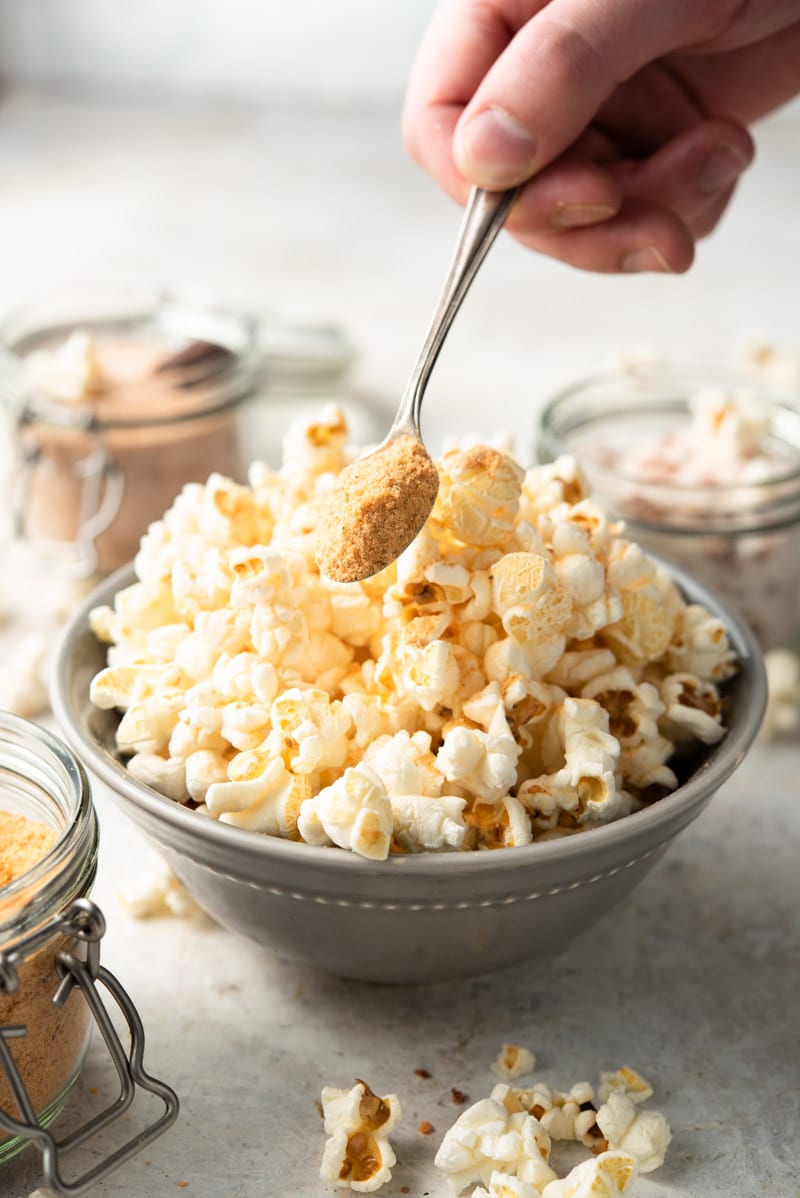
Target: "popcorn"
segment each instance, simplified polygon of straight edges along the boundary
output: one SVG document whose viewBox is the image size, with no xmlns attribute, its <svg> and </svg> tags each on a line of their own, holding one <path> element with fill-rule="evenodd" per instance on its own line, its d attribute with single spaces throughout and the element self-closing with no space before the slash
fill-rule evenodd
<svg viewBox="0 0 800 1198">
<path fill-rule="evenodd" d="M 375 738 L 364 752 L 363 761 L 377 774 L 390 796 L 438 796 L 441 792 L 444 778 L 436 768 L 435 758 L 431 750 L 431 735 L 421 730 L 411 735 L 408 731 L 402 730 L 390 736 L 386 735 Z"/>
<path fill-rule="evenodd" d="M 127 764 L 128 771 L 141 782 L 176 802 L 183 803 L 189 798 L 186 782 L 186 773 L 185 762 L 179 758 L 165 757 L 155 753 L 144 753 L 135 754 Z"/>
<path fill-rule="evenodd" d="M 186 789 L 190 798 L 198 804 L 205 803 L 207 791 L 212 784 L 228 781 L 228 762 L 224 755 L 210 750 L 197 750 L 183 759 L 177 757 L 176 760 L 183 760 Z"/>
<path fill-rule="evenodd" d="M 342 412 L 329 407 L 314 421 L 296 424 L 286 437 L 284 466 L 279 474 L 255 463 L 247 487 L 213 474 L 205 485 L 189 484 L 143 538 L 135 564 L 138 580 L 90 617 L 95 634 L 109 645 L 106 666 L 91 683 L 94 704 L 122 712 L 115 740 L 133 775 L 172 799 L 237 827 L 351 850 L 373 859 L 404 852 L 494 849 L 572 834 L 617 818 L 678 785 L 672 759 L 691 745 L 714 743 L 723 732 L 717 684 L 730 675 L 734 661 L 722 625 L 699 605 L 686 606 L 667 576 L 596 505 L 571 459 L 524 472 L 503 452 L 481 445 L 447 452 L 441 463 L 441 487 L 433 515 L 395 564 L 364 582 L 340 584 L 319 576 L 312 545 L 319 506 L 351 457 Z"/>
<path fill-rule="evenodd" d="M 460 723 L 453 726 L 445 733 L 444 740 L 436 758 L 436 766 L 446 779 L 466 789 L 480 799 L 499 799 L 506 795 L 516 781 L 516 763 L 520 750 L 509 728 L 498 683 L 491 683 L 464 705 L 463 713 L 470 724 Z"/>
<path fill-rule="evenodd" d="M 552 1139 L 569 1141 L 581 1138 L 576 1131 L 576 1121 L 581 1114 L 581 1108 L 587 1104 L 593 1104 L 594 1092 L 589 1082 L 578 1082 L 567 1092 L 562 1092 L 542 1082 L 537 1082 L 529 1089 L 515 1091 L 516 1099 L 539 1120 Z"/>
<path fill-rule="evenodd" d="M 346 736 L 352 724 L 352 716 L 339 700 L 332 701 L 326 692 L 315 688 L 306 690 L 290 689 L 273 701 L 269 716 L 272 727 L 282 738 L 284 750 L 289 758 L 288 765 L 295 773 L 306 774 L 342 766 L 346 758 Z"/>
<path fill-rule="evenodd" d="M 564 1179 L 551 1181 L 542 1191 L 542 1198 L 617 1198 L 628 1190 L 637 1175 L 637 1162 L 633 1156 L 621 1151 L 609 1151 L 575 1166 Z"/>
<path fill-rule="evenodd" d="M 675 672 L 686 672 L 714 682 L 726 680 L 734 671 L 734 656 L 729 647 L 724 626 L 718 618 L 711 616 L 701 605 L 691 604 L 683 608 L 677 613 L 674 629 L 666 654 L 669 667 Z"/>
<path fill-rule="evenodd" d="M 664 714 L 664 704 L 656 687 L 648 682 L 636 683 L 628 669 L 620 667 L 608 674 L 595 677 L 581 692 L 584 697 L 595 699 L 609 715 L 609 729 L 620 743 L 620 753 L 618 767 L 630 787 L 643 791 L 656 785 L 672 791 L 677 785 L 675 773 L 664 764 L 673 753 L 674 743 L 660 733 L 659 718 Z"/>
<path fill-rule="evenodd" d="M 130 916 L 136 919 L 146 919 L 169 915 L 179 918 L 187 918 L 196 915 L 200 909 L 164 861 L 156 859 L 151 867 L 125 883 L 118 892 L 119 901 Z"/>
<path fill-rule="evenodd" d="M 403 795 L 390 795 L 395 840 L 401 849 L 408 851 L 459 849 L 463 846 L 467 828 L 463 818 L 466 800 L 450 796 L 437 798 L 407 794 Z"/>
<path fill-rule="evenodd" d="M 626 1066 L 622 1066 L 618 1070 L 611 1072 L 604 1072 L 600 1074 L 600 1085 L 598 1089 L 598 1096 L 602 1104 L 607 1101 L 612 1091 L 617 1090 L 623 1091 L 631 1101 L 638 1104 L 644 1102 L 652 1096 L 653 1089 L 649 1082 L 634 1070 Z"/>
<path fill-rule="evenodd" d="M 117 747 L 123 752 L 162 754 L 168 749 L 170 738 L 177 721 L 183 700 L 179 692 L 165 690 L 157 696 L 149 696 L 132 704 L 126 711 L 119 723 L 116 734 Z"/>
<path fill-rule="evenodd" d="M 526 779 L 519 788 L 518 794 L 537 828 L 551 829 L 560 824 L 576 827 L 582 824 L 610 822 L 631 810 L 630 796 L 616 786 L 615 772 L 620 750 L 619 741 L 608 732 L 609 717 L 607 711 L 593 700 L 567 698 L 560 707 L 558 723 L 563 745 L 565 764 L 558 772 L 535 779 Z"/>
<path fill-rule="evenodd" d="M 0 708 L 24 718 L 34 718 L 49 707 L 49 699 L 44 673 L 47 644 L 45 637 L 34 633 L 22 637 L 4 661 L 0 679 Z"/>
<path fill-rule="evenodd" d="M 454 450 L 445 454 L 439 466 L 440 487 L 432 519 L 438 520 L 459 540 L 470 546 L 500 546 L 508 542 L 513 530 L 513 524 L 517 511 L 524 473 L 511 458 L 485 445 L 479 445 L 463 451 Z"/>
<path fill-rule="evenodd" d="M 491 1174 L 488 1190 L 478 1186 L 473 1192 L 471 1198 L 540 1198 L 540 1191 L 521 1179 L 507 1173 L 496 1171 Z"/>
<path fill-rule="evenodd" d="M 660 727 L 675 745 L 688 744 L 698 740 L 705 744 L 717 744 L 724 736 L 726 731 L 722 723 L 722 712 L 717 687 L 712 683 L 703 681 L 695 675 L 686 672 L 666 675 L 658 684 L 664 708 L 663 716 L 659 721 Z"/>
<path fill-rule="evenodd" d="M 668 1145 L 672 1137 L 668 1123 L 661 1113 L 653 1111 L 638 1111 L 629 1094 L 623 1090 L 613 1090 L 597 1112 L 596 1121 L 611 1149 L 619 1149 L 636 1158 L 640 1171 L 649 1173 L 662 1165 Z"/>
<path fill-rule="evenodd" d="M 328 473 L 336 474 L 348 463 L 345 451 L 347 437 L 347 425 L 344 411 L 336 405 L 330 404 L 322 408 L 318 416 L 311 423 L 300 417 L 291 423 L 284 436 L 282 445 L 284 462 L 283 475 L 306 482 L 311 478 Z"/>
<path fill-rule="evenodd" d="M 764 655 L 768 682 L 768 698 L 767 707 L 760 735 L 761 741 L 769 741 L 790 736 L 800 731 L 800 658 L 787 650 L 773 650 Z"/>
<path fill-rule="evenodd" d="M 505 1080 L 510 1080 L 531 1072 L 535 1066 L 535 1056 L 530 1050 L 522 1046 L 504 1043 L 492 1067 L 494 1073 Z"/>
<path fill-rule="evenodd" d="M 69 403 L 85 402 L 102 390 L 104 382 L 91 336 L 83 330 L 74 330 L 63 342 L 53 349 L 39 349 L 24 357 L 22 383 L 26 391 L 42 394 L 58 402 Z"/>
<path fill-rule="evenodd" d="M 280 757 L 271 757 L 263 751 L 254 750 L 235 755 L 228 767 L 228 782 L 213 782 L 206 791 L 205 804 L 210 814 L 231 825 L 291 839 L 299 839 L 298 828 L 299 816 L 303 803 L 311 797 L 312 789 L 308 778 L 289 773 Z"/>
<path fill-rule="evenodd" d="M 366 857 L 378 860 L 387 858 L 391 844 L 393 823 L 391 802 L 381 781 L 366 765 L 350 768 L 334 783 L 303 802 L 299 812 L 298 829 L 302 838 L 311 844 L 331 843 L 353 850 Z"/>
<path fill-rule="evenodd" d="M 490 1098 L 479 1101 L 465 1110 L 445 1135 L 434 1161 L 435 1165 L 445 1173 L 452 1193 L 459 1194 L 467 1185 L 479 1181 L 491 1186 L 492 1173 L 498 1172 L 510 1174 L 539 1190 L 557 1175 L 548 1165 L 550 1138 L 537 1119 L 525 1112 L 508 1086 L 496 1086 Z"/>
<path fill-rule="evenodd" d="M 395 1094 L 379 1097 L 363 1082 L 358 1082 L 350 1091 L 324 1086 L 321 1095 L 325 1130 L 327 1137 L 319 1176 L 324 1181 L 359 1192 L 372 1192 L 391 1179 L 391 1171 L 397 1159 L 387 1138 L 401 1118 L 401 1106 Z"/>
</svg>

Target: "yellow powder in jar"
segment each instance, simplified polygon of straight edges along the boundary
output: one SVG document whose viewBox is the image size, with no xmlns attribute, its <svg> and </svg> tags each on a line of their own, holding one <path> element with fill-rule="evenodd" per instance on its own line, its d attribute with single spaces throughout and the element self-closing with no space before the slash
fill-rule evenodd
<svg viewBox="0 0 800 1198">
<path fill-rule="evenodd" d="M 60 934 L 19 966 L 19 988 L 14 995 L 0 995 L 0 1025 L 23 1025 L 26 1029 L 26 1036 L 8 1041 L 8 1046 L 36 1113 L 44 1112 L 64 1090 L 79 1068 L 87 1041 L 90 1013 L 81 993 L 74 990 L 62 1007 L 53 1006 L 52 999 L 60 982 L 55 968 L 57 955 L 64 950 L 76 952 L 75 942 Z M 46 855 L 57 839 L 57 832 L 46 824 L 0 810 L 0 890 L 30 869 Z M 0 1067 L 0 1109 L 19 1119 L 19 1112 L 4 1071 Z M 0 1155 L 8 1137 L 0 1129 Z"/>
<path fill-rule="evenodd" d="M 321 572 L 334 581 L 345 582 L 363 580 L 383 570 L 403 552 L 420 531 L 431 512 L 438 492 L 439 482 L 436 467 L 422 444 L 416 437 L 405 435 L 393 439 L 370 455 L 353 463 L 343 471 L 323 507 L 318 525 L 316 559 Z"/>
<path fill-rule="evenodd" d="M 22 815 L 0 811 L 0 888 L 9 884 L 32 867 L 46 855 L 53 846 L 57 838 L 57 832 L 45 823 L 32 820 Z"/>
</svg>

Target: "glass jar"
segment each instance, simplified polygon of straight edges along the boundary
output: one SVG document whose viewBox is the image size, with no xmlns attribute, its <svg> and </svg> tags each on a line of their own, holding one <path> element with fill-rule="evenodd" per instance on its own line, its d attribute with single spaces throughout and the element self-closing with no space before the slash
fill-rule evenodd
<svg viewBox="0 0 800 1198">
<path fill-rule="evenodd" d="M 30 864 L 24 859 L 0 888 L 0 1164 L 33 1141 L 43 1153 L 46 1184 L 57 1193 L 65 1193 L 59 1158 L 94 1130 L 112 1121 L 131 1104 L 137 1083 L 164 1100 L 165 1114 L 136 1138 L 91 1169 L 80 1182 L 102 1176 L 166 1128 L 177 1116 L 177 1099 L 170 1089 L 142 1072 L 143 1034 L 137 1013 L 117 981 L 99 964 L 99 943 L 105 927 L 102 915 L 88 898 L 97 871 L 98 827 L 85 772 L 72 754 L 51 735 L 24 720 L 0 712 L 0 833 L 8 827 L 43 825 L 53 833 L 55 842 Z M 97 1022 L 121 1080 L 121 1098 L 61 1142 L 47 1130 L 64 1106 L 82 1068 L 93 1023 Z M 102 983 L 120 1009 L 131 1033 L 130 1051 L 126 1052 L 95 989 Z M 0 847 L 11 852 L 13 831 Z"/>
<path fill-rule="evenodd" d="M 78 575 L 111 571 L 133 558 L 146 526 L 161 516 L 186 482 L 203 482 L 213 470 L 240 480 L 246 472 L 238 408 L 258 390 L 261 368 L 257 321 L 206 300 L 175 292 L 136 296 L 55 297 L 12 312 L 0 328 L 2 394 L 8 425 L 6 472 L 12 481 L 11 540 L 31 551 L 34 559 L 55 559 Z"/>
<path fill-rule="evenodd" d="M 540 464 L 564 454 L 574 455 L 586 473 L 593 493 L 612 515 L 624 519 L 631 537 L 644 547 L 674 561 L 723 596 L 747 618 L 765 649 L 780 646 L 797 647 L 800 640 L 800 404 L 797 397 L 731 371 L 646 367 L 625 373 L 595 377 L 573 385 L 556 395 L 540 414 L 536 452 Z M 758 449 L 736 474 L 716 477 L 713 415 L 705 437 L 690 431 L 693 409 L 699 394 L 731 395 L 756 404 L 763 420 Z M 695 465 L 691 482 L 675 480 L 687 476 L 675 456 L 683 455 Z M 758 457 L 757 469 L 752 469 L 752 456 Z"/>
</svg>

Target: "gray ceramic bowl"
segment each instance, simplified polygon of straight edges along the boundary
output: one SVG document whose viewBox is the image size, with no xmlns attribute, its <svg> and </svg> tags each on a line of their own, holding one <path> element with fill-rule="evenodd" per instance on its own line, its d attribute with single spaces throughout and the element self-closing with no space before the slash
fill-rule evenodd
<svg viewBox="0 0 800 1198">
<path fill-rule="evenodd" d="M 248 832 L 200 816 L 153 791 L 127 773 L 115 750 L 116 713 L 96 709 L 89 701 L 89 681 L 105 664 L 106 647 L 96 641 L 88 626 L 88 611 L 97 604 L 111 603 L 116 592 L 134 579 L 128 568 L 107 579 L 75 615 L 62 637 L 54 674 L 53 706 L 65 737 L 98 784 L 109 789 L 124 811 L 148 834 L 192 895 L 220 923 L 287 956 L 339 975 L 384 982 L 428 982 L 486 973 L 564 944 L 632 890 L 676 836 L 700 811 L 743 759 L 758 731 L 766 701 L 766 682 L 760 650 L 741 619 L 704 588 L 677 570 L 672 572 L 688 600 L 701 602 L 724 619 L 741 662 L 741 671 L 726 688 L 727 737 L 707 752 L 694 774 L 673 794 L 612 824 L 565 839 L 491 852 L 407 855 L 373 863 L 338 848 L 320 848 Z"/>
</svg>

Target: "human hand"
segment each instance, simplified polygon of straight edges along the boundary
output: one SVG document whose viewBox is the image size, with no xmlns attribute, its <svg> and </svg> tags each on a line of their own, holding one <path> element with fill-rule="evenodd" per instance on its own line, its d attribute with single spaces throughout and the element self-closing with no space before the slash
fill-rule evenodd
<svg viewBox="0 0 800 1198">
<path fill-rule="evenodd" d="M 472 184 L 500 190 L 528 180 L 507 222 L 508 228 L 524 245 L 581 268 L 596 271 L 686 271 L 693 260 L 695 241 L 713 230 L 726 208 L 739 177 L 753 159 L 754 147 L 746 126 L 800 92 L 800 0 L 481 0 L 441 0 L 415 61 L 404 107 L 403 132 L 410 153 L 454 199 L 463 203 Z"/>
</svg>

